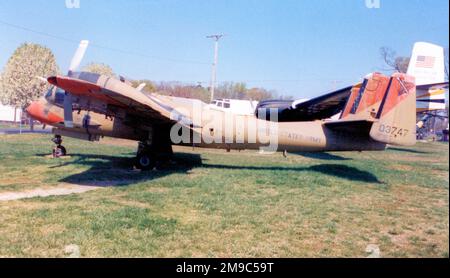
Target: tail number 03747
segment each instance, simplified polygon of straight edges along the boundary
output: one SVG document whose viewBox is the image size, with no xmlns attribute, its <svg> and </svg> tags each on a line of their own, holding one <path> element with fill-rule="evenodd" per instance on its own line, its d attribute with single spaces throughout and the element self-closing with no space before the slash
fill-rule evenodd
<svg viewBox="0 0 450 278">
<path fill-rule="evenodd" d="M 382 125 L 384 124 L 380 125 L 379 130 L 380 132 L 396 136 L 402 136 L 404 137 L 408 135 L 409 131 L 409 130 L 393 126 L 387 125 Z"/>
</svg>

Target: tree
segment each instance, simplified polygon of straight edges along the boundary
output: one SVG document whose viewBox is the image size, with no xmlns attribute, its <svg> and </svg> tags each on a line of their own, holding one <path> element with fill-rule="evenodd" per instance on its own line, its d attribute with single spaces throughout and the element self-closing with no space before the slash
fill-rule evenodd
<svg viewBox="0 0 450 278">
<path fill-rule="evenodd" d="M 25 43 L 15 50 L 15 51 L 8 61 L 1 76 L 0 99 L 3 104 L 21 108 L 23 109 L 28 106 L 31 102 L 39 98 L 42 94 L 48 90 L 50 86 L 48 83 L 38 79 L 37 77 L 46 77 L 55 75 L 59 72 L 54 55 L 51 50 L 43 46 L 36 44 L 31 44 Z"/>
<path fill-rule="evenodd" d="M 247 87 L 245 83 L 240 82 L 236 83 L 232 82 L 224 82 L 216 89 L 216 93 L 215 94 L 216 98 L 229 99 L 244 99 L 245 97 L 245 92 L 247 91 Z"/>
<path fill-rule="evenodd" d="M 189 85 L 183 84 L 179 82 L 161 82 L 156 85 L 156 90 L 160 94 L 177 97 L 196 99 L 202 100 L 204 102 L 209 102 L 209 91 L 205 88 L 199 85 Z"/>
<path fill-rule="evenodd" d="M 380 50 L 380 54 L 385 63 L 389 68 L 388 70 L 393 71 L 401 72 L 402 73 L 406 73 L 408 69 L 410 59 L 409 57 L 397 56 L 396 52 L 388 47 L 381 47 Z"/>
<path fill-rule="evenodd" d="M 116 76 L 112 68 L 108 65 L 101 63 L 89 63 L 85 68 L 84 66 L 83 71 L 88 72 L 95 73 L 103 75 L 110 77 L 116 77 Z"/>
<path fill-rule="evenodd" d="M 276 94 L 277 93 L 273 92 L 267 90 L 263 88 L 253 88 L 248 90 L 247 90 L 245 94 L 246 96 L 245 98 L 249 100 L 260 101 L 274 98 Z"/>
</svg>

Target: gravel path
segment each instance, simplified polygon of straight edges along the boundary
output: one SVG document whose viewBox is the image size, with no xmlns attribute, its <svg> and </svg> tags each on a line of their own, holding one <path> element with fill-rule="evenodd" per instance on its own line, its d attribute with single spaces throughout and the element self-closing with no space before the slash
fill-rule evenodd
<svg viewBox="0 0 450 278">
<path fill-rule="evenodd" d="M 101 188 L 101 186 L 87 186 L 79 185 L 65 184 L 55 188 L 44 189 L 40 188 L 21 192 L 8 192 L 0 193 L 0 201 L 9 201 L 23 199 L 38 197 L 58 196 L 83 193 Z"/>
</svg>

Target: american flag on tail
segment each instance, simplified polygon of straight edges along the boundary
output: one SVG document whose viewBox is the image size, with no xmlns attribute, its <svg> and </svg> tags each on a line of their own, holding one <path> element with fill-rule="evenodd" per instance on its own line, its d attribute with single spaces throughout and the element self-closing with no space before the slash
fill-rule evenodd
<svg viewBox="0 0 450 278">
<path fill-rule="evenodd" d="M 417 58 L 416 67 L 427 68 L 433 68 L 435 63 L 436 58 L 435 57 L 427 56 L 418 56 Z"/>
</svg>

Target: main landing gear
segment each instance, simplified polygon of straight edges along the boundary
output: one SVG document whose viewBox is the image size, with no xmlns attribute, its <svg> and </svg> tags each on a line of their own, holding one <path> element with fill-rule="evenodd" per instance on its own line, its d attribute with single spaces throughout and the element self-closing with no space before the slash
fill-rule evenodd
<svg viewBox="0 0 450 278">
<path fill-rule="evenodd" d="M 148 144 L 144 142 L 140 142 L 139 144 L 137 153 L 135 161 L 135 168 L 142 170 L 152 170 L 156 167 L 157 168 L 161 168 L 169 164 L 171 158 L 173 154 L 172 145 L 161 145 L 157 146 Z"/>
<path fill-rule="evenodd" d="M 66 148 L 63 146 L 62 145 L 62 137 L 59 135 L 55 135 L 53 139 L 52 140 L 56 145 L 53 149 L 53 150 L 52 154 L 54 158 L 58 158 L 64 156 L 68 155 L 67 154 Z"/>
</svg>

